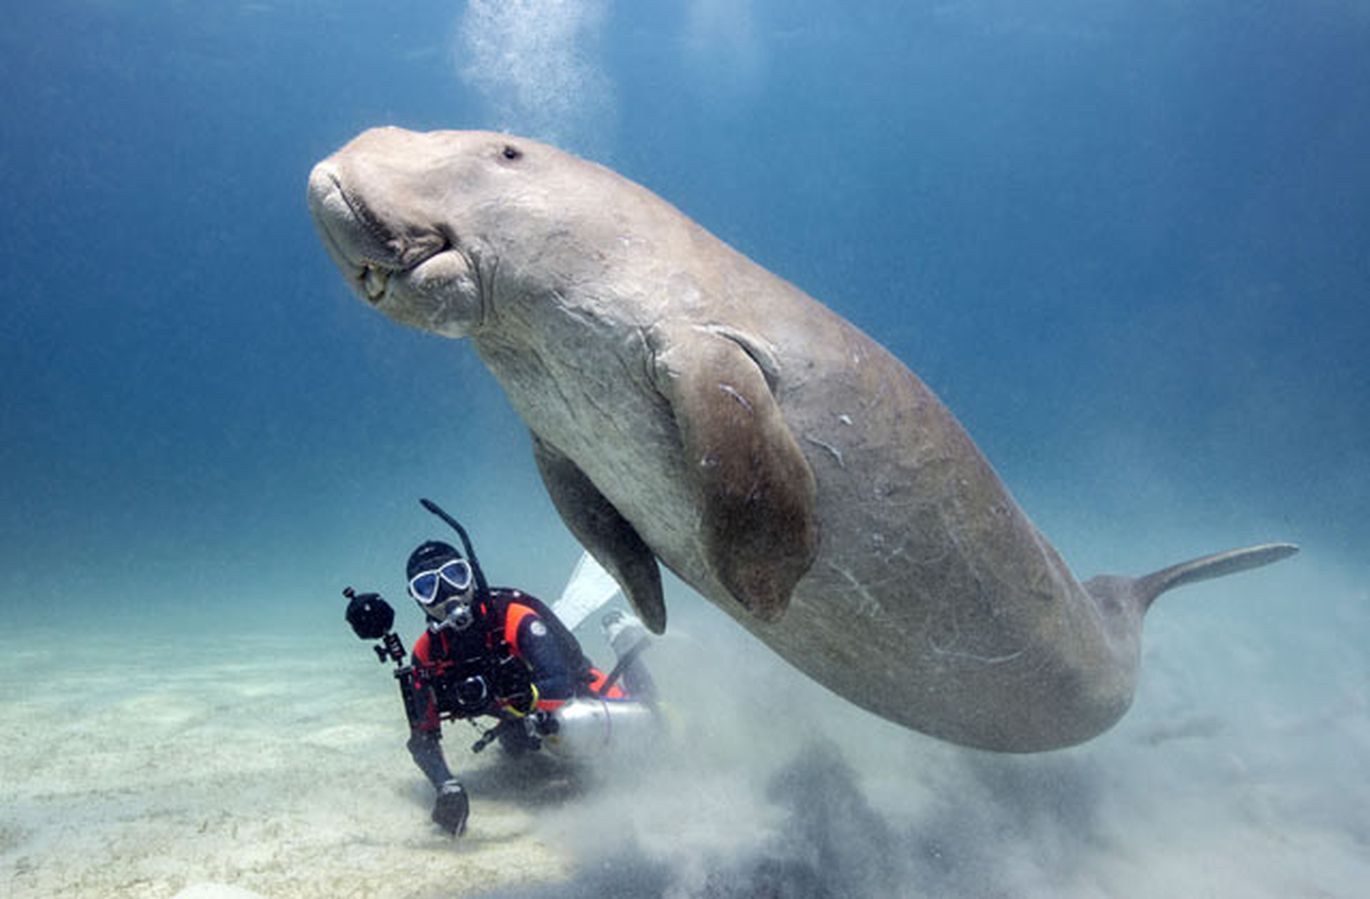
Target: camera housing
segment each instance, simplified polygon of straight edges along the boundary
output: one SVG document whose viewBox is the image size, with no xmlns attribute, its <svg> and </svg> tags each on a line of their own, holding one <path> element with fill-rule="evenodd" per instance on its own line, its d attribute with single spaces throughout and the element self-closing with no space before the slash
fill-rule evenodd
<svg viewBox="0 0 1370 899">
<path fill-rule="evenodd" d="M 392 628 L 394 621 L 394 610 L 378 593 L 357 594 L 349 588 L 343 593 L 350 599 L 346 612 L 346 619 L 357 636 L 364 640 L 382 639 Z"/>
</svg>

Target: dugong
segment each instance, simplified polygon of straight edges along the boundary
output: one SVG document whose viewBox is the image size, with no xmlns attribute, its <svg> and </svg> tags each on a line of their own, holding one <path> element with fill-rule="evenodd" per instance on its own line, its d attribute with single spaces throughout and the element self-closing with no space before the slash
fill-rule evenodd
<svg viewBox="0 0 1370 899">
<path fill-rule="evenodd" d="M 1080 583 L 1019 507 L 955 418 L 910 370 L 882 346 L 801 290 L 746 258 L 645 188 L 605 168 L 533 140 L 492 132 L 368 130 L 312 169 L 307 199 L 325 247 L 361 299 L 394 320 L 444 337 L 468 338 L 530 430 L 537 464 L 555 506 L 574 535 L 615 578 L 641 618 L 658 634 L 666 625 L 659 561 L 797 668 L 848 700 L 893 722 L 956 743 L 1012 753 L 1045 750 L 1082 742 L 1112 726 L 1129 706 L 1137 683 L 1142 618 L 1156 595 L 1178 585 L 1265 564 L 1297 551 L 1290 544 L 1268 544 L 1206 556 L 1141 578 L 1106 576 Z"/>
</svg>

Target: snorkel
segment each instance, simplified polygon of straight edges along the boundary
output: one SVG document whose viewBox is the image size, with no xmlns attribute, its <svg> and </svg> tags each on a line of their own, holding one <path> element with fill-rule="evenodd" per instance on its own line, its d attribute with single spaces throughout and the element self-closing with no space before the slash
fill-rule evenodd
<svg viewBox="0 0 1370 899">
<path fill-rule="evenodd" d="M 476 589 L 475 596 L 476 600 L 483 605 L 488 603 L 489 595 L 488 583 L 475 554 L 471 541 L 464 527 L 434 502 L 426 498 L 421 498 L 420 503 L 428 511 L 446 523 L 458 534 L 471 567 Z"/>
</svg>

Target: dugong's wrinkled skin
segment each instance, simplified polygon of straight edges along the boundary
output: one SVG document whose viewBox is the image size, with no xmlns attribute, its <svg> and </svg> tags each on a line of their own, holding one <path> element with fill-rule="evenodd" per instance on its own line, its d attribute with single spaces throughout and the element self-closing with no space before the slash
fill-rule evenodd
<svg viewBox="0 0 1370 899">
<path fill-rule="evenodd" d="M 479 132 L 417 133 L 387 127 L 368 131 L 313 169 L 308 199 L 326 247 L 362 299 L 396 321 L 452 338 L 469 338 L 533 434 L 538 464 L 555 504 L 573 532 L 619 581 L 642 618 L 658 633 L 666 626 L 657 559 L 797 667 L 841 696 L 894 722 L 958 743 L 1004 751 L 1038 751 L 1084 741 L 1114 724 L 1131 702 L 1137 677 L 1142 618 L 1153 597 L 1170 586 L 1260 565 L 1294 552 L 1287 544 L 1266 545 L 1202 558 L 1144 578 L 1101 577 L 1081 585 L 1020 509 L 958 423 L 920 380 L 880 345 L 797 288 L 740 255 L 663 200 L 609 170 L 529 139 Z"/>
</svg>

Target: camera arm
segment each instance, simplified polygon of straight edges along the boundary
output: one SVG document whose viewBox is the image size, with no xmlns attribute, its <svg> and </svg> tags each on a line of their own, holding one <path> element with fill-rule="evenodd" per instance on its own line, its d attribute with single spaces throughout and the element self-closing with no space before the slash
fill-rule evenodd
<svg viewBox="0 0 1370 899">
<path fill-rule="evenodd" d="M 393 608 L 377 593 L 358 593 L 349 585 L 341 592 L 349 601 L 346 613 L 346 619 L 357 636 L 364 640 L 380 640 L 372 648 L 381 664 L 391 661 L 396 665 L 393 675 L 398 681 L 407 716 L 411 722 L 416 720 L 418 706 L 412 666 L 403 665 L 405 652 L 402 641 L 392 629 L 394 618 Z"/>
</svg>

